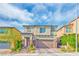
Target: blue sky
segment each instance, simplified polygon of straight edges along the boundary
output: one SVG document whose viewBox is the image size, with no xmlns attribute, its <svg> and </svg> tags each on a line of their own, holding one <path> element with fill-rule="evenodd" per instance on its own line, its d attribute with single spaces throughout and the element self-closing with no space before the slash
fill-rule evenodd
<svg viewBox="0 0 79 59">
<path fill-rule="evenodd" d="M 23 3 L 16 3 L 14 4 L 0 4 L 0 26 L 8 26 L 15 27 L 21 31 L 23 31 L 24 30 L 23 25 L 58 25 L 58 27 L 60 27 L 64 25 L 65 24 L 67 24 L 71 21 L 75 19 L 79 16 L 79 11 L 78 13 L 79 9 L 79 4 L 69 3 L 71 4 L 67 3 L 58 3 L 60 4 L 56 3 L 28 3 L 30 4 L 26 3 L 27 4 Z"/>
</svg>

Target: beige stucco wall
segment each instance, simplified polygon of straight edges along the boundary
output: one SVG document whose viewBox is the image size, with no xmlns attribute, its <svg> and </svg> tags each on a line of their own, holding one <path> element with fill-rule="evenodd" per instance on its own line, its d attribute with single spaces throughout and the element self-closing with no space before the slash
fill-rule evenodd
<svg viewBox="0 0 79 59">
<path fill-rule="evenodd" d="M 41 26 L 45 28 L 46 28 L 46 32 L 44 33 L 40 33 L 40 26 L 35 26 L 31 28 L 31 33 L 33 33 L 35 35 L 50 35 L 51 33 L 51 27 L 47 26 Z M 28 30 L 26 26 L 25 32 L 28 33 L 28 32 L 29 28 Z"/>
<path fill-rule="evenodd" d="M 32 34 L 22 34 L 22 43 L 25 47 L 27 45 L 26 41 L 27 43 L 27 37 L 29 37 L 30 43 L 29 45 L 33 43 L 33 41 L 32 43 L 33 38 Z"/>
<path fill-rule="evenodd" d="M 44 27 L 46 30 L 46 32 L 44 33 L 40 33 L 40 27 L 35 27 L 34 31 L 34 35 L 50 35 L 51 33 L 51 28 L 46 26 Z"/>
</svg>

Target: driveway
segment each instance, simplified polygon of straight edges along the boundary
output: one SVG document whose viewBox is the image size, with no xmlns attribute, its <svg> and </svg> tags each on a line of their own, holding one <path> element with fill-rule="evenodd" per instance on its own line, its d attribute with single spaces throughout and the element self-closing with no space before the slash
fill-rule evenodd
<svg viewBox="0 0 79 59">
<path fill-rule="evenodd" d="M 72 53 L 63 53 L 59 50 L 61 49 L 55 48 L 49 48 L 51 49 L 45 48 L 46 49 L 41 48 L 43 49 L 36 49 L 36 52 L 34 53 L 29 53 L 25 50 L 27 49 L 23 49 L 20 53 L 6 54 L 7 55 L 11 55 L 15 56 L 13 55 L 20 56 L 32 56 L 30 55 L 34 56 L 39 55 L 37 56 L 41 55 L 44 56 L 42 55 L 46 56 L 44 55 L 57 56 L 79 56 L 79 53 L 74 53 L 76 52 Z M 4 53 L 3 55 L 5 55 Z"/>
<path fill-rule="evenodd" d="M 56 48 L 37 48 L 35 51 L 35 53 L 60 53 L 61 52 L 60 49 Z M 27 53 L 29 52 L 25 49 L 22 49 L 20 53 Z"/>
<path fill-rule="evenodd" d="M 42 48 L 40 49 L 36 49 L 36 53 L 57 53 L 61 52 L 60 49 L 56 48 L 44 48 L 46 49 Z"/>
<path fill-rule="evenodd" d="M 79 53 L 74 53 L 76 52 L 72 53 L 63 53 L 59 50 L 61 49 L 55 48 L 52 48 L 48 49 L 36 49 L 36 53 L 28 53 L 23 51 L 25 51 L 24 49 L 21 53 L 15 54 L 14 55 L 26 56 L 25 55 L 29 56 L 33 55 L 31 56 L 36 56 L 37 54 L 37 56 L 41 55 L 44 56 L 42 55 L 46 56 L 44 55 L 56 56 L 79 56 Z"/>
</svg>

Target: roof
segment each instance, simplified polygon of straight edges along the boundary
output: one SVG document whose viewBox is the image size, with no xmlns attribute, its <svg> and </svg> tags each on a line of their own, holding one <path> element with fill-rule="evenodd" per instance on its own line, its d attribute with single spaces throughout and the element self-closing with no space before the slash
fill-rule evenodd
<svg viewBox="0 0 79 59">
<path fill-rule="evenodd" d="M 33 34 L 31 33 L 20 33 L 23 34 Z"/>
<path fill-rule="evenodd" d="M 79 19 L 79 17 L 77 17 L 77 18 L 73 20 L 70 22 L 69 23 L 73 22 L 74 21 L 77 19 Z"/>
<path fill-rule="evenodd" d="M 6 26 L 2 27 L 2 25 L 0 28 L 14 28 L 21 33 L 19 30 L 14 27 L 4 27 Z"/>
<path fill-rule="evenodd" d="M 45 26 L 54 27 L 58 25 L 23 25 L 23 27 L 26 27 L 31 26 L 29 27 L 40 26 L 38 27 L 42 26 Z"/>
<path fill-rule="evenodd" d="M 33 33 L 20 33 L 23 35 L 33 35 Z"/>
<path fill-rule="evenodd" d="M 15 28 L 13 27 L 4 27 L 6 26 L 2 27 L 2 25 L 0 28 Z"/>
<path fill-rule="evenodd" d="M 79 18 L 78 16 L 77 18 L 71 21 L 66 25 L 64 25 L 57 30 L 57 31 L 68 25 L 72 22 Z"/>
</svg>

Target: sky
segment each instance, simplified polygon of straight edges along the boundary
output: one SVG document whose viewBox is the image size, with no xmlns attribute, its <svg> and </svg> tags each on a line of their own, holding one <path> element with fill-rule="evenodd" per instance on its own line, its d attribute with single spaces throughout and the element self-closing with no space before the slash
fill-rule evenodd
<svg viewBox="0 0 79 59">
<path fill-rule="evenodd" d="M 23 32 L 24 30 L 23 24 L 24 25 L 58 25 L 56 26 L 60 27 L 66 24 L 67 24 L 71 21 L 75 19 L 79 16 L 79 4 L 73 3 L 15 3 L 11 4 L 0 4 L 0 27 L 4 27 L 2 26 L 9 27 L 15 27 L 19 30 Z"/>
</svg>

